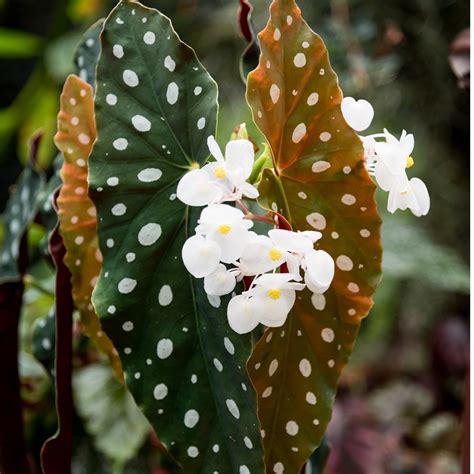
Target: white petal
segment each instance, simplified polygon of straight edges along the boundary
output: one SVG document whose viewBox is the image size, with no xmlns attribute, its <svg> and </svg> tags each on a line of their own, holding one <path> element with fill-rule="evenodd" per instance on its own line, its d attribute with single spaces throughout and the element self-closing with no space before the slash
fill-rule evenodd
<svg viewBox="0 0 474 474">
<path fill-rule="evenodd" d="M 300 233 L 308 237 L 309 237 L 312 242 L 315 243 L 320 239 L 322 238 L 322 233 L 317 231 L 304 231 Z"/>
<path fill-rule="evenodd" d="M 211 222 L 218 223 L 222 221 L 238 220 L 243 219 L 244 215 L 240 210 L 232 206 L 225 204 L 213 204 L 215 205 L 210 205 L 204 209 L 201 213 L 199 221 L 202 222 Z"/>
<path fill-rule="evenodd" d="M 378 161 L 375 166 L 375 178 L 379 187 L 383 190 L 387 192 L 394 188 L 397 184 L 397 175 L 392 174 L 386 166 L 384 161 Z"/>
<path fill-rule="evenodd" d="M 244 182 L 238 185 L 238 192 L 239 192 L 243 195 L 251 199 L 256 199 L 259 195 L 257 188 L 249 183 L 245 182 Z"/>
<path fill-rule="evenodd" d="M 409 155 L 405 155 L 403 150 L 400 146 L 398 140 L 396 143 L 376 142 L 375 147 L 376 152 L 379 159 L 381 161 L 385 164 L 391 174 L 400 174 L 404 172 L 406 168 L 406 160 Z"/>
<path fill-rule="evenodd" d="M 267 294 L 255 297 L 254 299 L 261 301 L 263 306 L 264 312 L 260 322 L 265 325 L 271 327 L 280 327 L 285 323 L 286 319 L 294 304 L 296 297 L 295 291 L 288 290 L 282 291 L 280 299 L 271 299 Z"/>
<path fill-rule="evenodd" d="M 211 181 L 213 181 L 220 186 L 226 191 L 228 192 L 232 190 L 232 186 L 230 182 L 227 178 L 225 173 L 224 177 L 219 177 L 223 175 L 219 172 L 223 170 L 226 174 L 225 166 L 221 163 L 214 161 L 207 164 L 201 169 L 207 172 Z"/>
<path fill-rule="evenodd" d="M 256 275 L 268 272 L 277 268 L 284 262 L 284 252 L 274 247 L 271 240 L 265 236 L 260 236 L 260 238 L 249 241 L 242 254 L 241 259 L 241 269 L 245 275 Z M 279 258 L 277 258 L 279 252 L 280 254 Z"/>
<path fill-rule="evenodd" d="M 313 250 L 305 255 L 306 270 L 305 277 L 305 281 L 311 291 L 318 293 L 323 293 L 328 289 L 333 279 L 335 270 L 335 266 L 333 258 L 326 252 L 322 250 Z"/>
<path fill-rule="evenodd" d="M 184 175 L 178 183 L 177 192 L 177 197 L 184 203 L 190 206 L 200 206 L 207 205 L 219 199 L 222 193 L 220 189 L 210 181 L 208 174 L 202 170 L 192 170 Z"/>
<path fill-rule="evenodd" d="M 199 278 L 205 277 L 214 271 L 218 267 L 221 256 L 221 249 L 216 243 L 199 235 L 192 236 L 185 243 L 182 250 L 182 257 L 184 264 L 187 269 L 194 277 Z"/>
<path fill-rule="evenodd" d="M 232 263 L 239 259 L 241 256 L 247 243 L 248 231 L 245 227 L 237 225 L 234 221 L 234 225 L 230 225 L 230 230 L 227 234 L 223 234 L 217 230 L 208 234 L 209 238 L 218 244 L 222 252 L 221 257 L 221 261 L 225 263 Z"/>
<path fill-rule="evenodd" d="M 397 183 L 397 186 L 390 191 L 389 195 L 387 208 L 389 212 L 394 213 L 397 209 L 404 210 L 408 208 L 417 210 L 418 206 L 416 197 L 408 179 L 405 174 L 405 179 L 401 180 Z"/>
<path fill-rule="evenodd" d="M 254 162 L 254 151 L 252 143 L 248 140 L 241 139 L 239 140 L 231 140 L 226 146 L 225 156 L 226 160 L 226 167 L 229 173 L 229 177 L 236 186 L 246 180 L 251 174 Z"/>
<path fill-rule="evenodd" d="M 417 216 L 422 216 L 426 215 L 429 211 L 430 207 L 430 197 L 426 186 L 424 182 L 418 178 L 412 178 L 410 181 L 411 186 L 418 204 L 417 209 L 411 209 L 413 213 Z"/>
<path fill-rule="evenodd" d="M 407 157 L 411 155 L 414 149 L 414 138 L 413 134 L 407 134 L 405 130 L 403 130 L 400 140 L 399 140 L 401 148 L 403 151 L 404 156 Z"/>
<path fill-rule="evenodd" d="M 289 273 L 276 273 L 272 274 L 268 274 L 262 275 L 255 279 L 254 284 L 260 285 L 266 288 L 279 288 L 286 283 L 293 279 L 293 275 Z"/>
<path fill-rule="evenodd" d="M 347 97 L 342 100 L 341 106 L 341 110 L 344 118 L 350 127 L 357 131 L 363 131 L 369 127 L 374 117 L 374 110 L 371 104 L 367 101 L 363 99 L 357 101 L 351 97 Z"/>
<path fill-rule="evenodd" d="M 218 268 L 213 272 L 204 278 L 204 289 L 208 295 L 218 296 L 222 296 L 231 293 L 234 289 L 236 285 L 236 280 L 233 274 L 228 271 L 224 265 L 219 264 Z"/>
<path fill-rule="evenodd" d="M 261 302 L 252 298 L 247 298 L 239 294 L 230 300 L 227 310 L 227 316 L 230 327 L 239 334 L 244 334 L 253 330 L 259 323 L 263 314 L 263 310 Z"/>
<path fill-rule="evenodd" d="M 273 229 L 269 231 L 269 235 L 275 245 L 287 251 L 297 253 L 305 253 L 313 249 L 313 242 L 309 235 L 302 232 L 300 233 L 282 229 Z M 319 236 L 322 235 L 318 232 Z"/>
<path fill-rule="evenodd" d="M 286 253 L 285 257 L 285 261 L 287 265 L 288 269 L 288 272 L 294 276 L 294 280 L 299 281 L 303 280 L 302 279 L 300 275 L 300 259 L 298 258 L 294 255 L 290 253 Z"/>
<path fill-rule="evenodd" d="M 207 144 L 210 152 L 215 159 L 219 162 L 223 164 L 224 162 L 224 156 L 223 156 L 220 148 L 217 142 L 213 136 L 209 136 L 207 140 Z"/>
</svg>

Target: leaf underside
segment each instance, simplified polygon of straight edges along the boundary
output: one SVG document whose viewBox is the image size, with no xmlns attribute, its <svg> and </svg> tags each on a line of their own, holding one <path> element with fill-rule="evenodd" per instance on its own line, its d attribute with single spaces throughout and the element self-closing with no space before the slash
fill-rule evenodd
<svg viewBox="0 0 474 474">
<path fill-rule="evenodd" d="M 92 300 L 105 329 L 121 356 L 127 383 L 137 403 L 142 409 L 164 444 L 186 472 L 246 473 L 244 466 L 252 473 L 263 472 L 263 454 L 257 417 L 255 395 L 246 373 L 245 365 L 250 353 L 250 338 L 236 336 L 228 326 L 226 318 L 227 298 L 207 299 L 201 281 L 191 279 L 181 261 L 181 247 L 195 226 L 199 210 L 191 212 L 175 197 L 177 183 L 192 163 L 203 164 L 208 157 L 206 138 L 215 133 L 217 109 L 217 87 L 189 47 L 180 41 L 167 17 L 138 3 L 121 2 L 107 19 L 102 36 L 102 52 L 97 71 L 96 114 L 98 138 L 90 159 L 90 194 L 97 208 L 99 244 L 104 258 L 102 271 Z"/>
<path fill-rule="evenodd" d="M 276 0 L 271 4 L 269 22 L 259 37 L 262 54 L 258 67 L 248 77 L 247 96 L 256 123 L 267 139 L 272 151 L 276 171 L 265 169 L 259 188 L 261 205 L 267 209 L 283 213 L 295 230 L 319 230 L 323 235 L 316 248 L 328 251 L 336 262 L 335 278 L 329 290 L 323 295 L 313 296 L 309 289 L 299 293 L 294 307 L 283 327 L 267 330 L 257 345 L 248 366 L 252 381 L 257 389 L 260 421 L 263 429 L 267 472 L 283 472 L 297 473 L 320 442 L 328 424 L 340 374 L 348 360 L 362 319 L 366 316 L 372 304 L 372 297 L 380 277 L 381 252 L 380 239 L 380 221 L 374 198 L 374 186 L 364 167 L 361 141 L 344 121 L 340 109 L 342 94 L 335 74 L 330 65 L 327 50 L 321 38 L 313 32 L 303 20 L 299 9 L 293 0 Z"/>
<path fill-rule="evenodd" d="M 74 303 L 80 314 L 83 328 L 86 335 L 93 341 L 95 345 L 109 357 L 117 378 L 122 379 L 121 361 L 110 340 L 101 329 L 100 322 L 91 303 L 92 291 L 100 273 L 102 258 L 98 245 L 96 210 L 87 193 L 88 161 L 96 135 L 93 95 L 92 87 L 75 75 L 70 75 L 66 80 L 61 97 L 61 106 L 58 118 L 58 131 L 55 137 L 55 143 L 64 156 L 64 160 L 61 171 L 62 184 L 57 201 L 60 230 L 66 250 L 64 262 L 72 274 L 72 286 Z"/>
</svg>

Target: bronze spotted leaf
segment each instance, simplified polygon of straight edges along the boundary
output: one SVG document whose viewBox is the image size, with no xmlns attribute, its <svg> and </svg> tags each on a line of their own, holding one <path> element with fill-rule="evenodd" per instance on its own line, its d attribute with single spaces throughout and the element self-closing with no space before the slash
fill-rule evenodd
<svg viewBox="0 0 474 474">
<path fill-rule="evenodd" d="M 313 295 L 307 288 L 299 294 L 294 307 L 283 327 L 267 330 L 257 345 L 248 366 L 252 380 L 258 392 L 259 416 L 263 428 L 267 473 L 297 473 L 321 441 L 330 417 L 340 375 L 349 358 L 361 321 L 368 313 L 381 270 L 380 221 L 374 198 L 374 185 L 364 168 L 362 143 L 355 133 L 345 122 L 340 109 L 343 94 L 330 64 L 325 43 L 305 23 L 294 0 L 274 0 L 271 6 L 269 23 L 259 36 L 261 51 L 259 65 L 248 77 L 247 96 L 256 123 L 267 139 L 273 156 L 275 170 L 265 170 L 260 183 L 260 204 L 267 209 L 281 213 L 295 230 L 319 230 L 323 235 L 316 247 L 330 253 L 336 262 L 336 274 L 330 289 L 323 295 Z"/>
</svg>

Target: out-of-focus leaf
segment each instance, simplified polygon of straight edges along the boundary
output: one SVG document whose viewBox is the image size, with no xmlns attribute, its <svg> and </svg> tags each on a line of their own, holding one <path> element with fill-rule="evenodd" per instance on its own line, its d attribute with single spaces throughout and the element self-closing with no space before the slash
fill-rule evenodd
<svg viewBox="0 0 474 474">
<path fill-rule="evenodd" d="M 207 137 L 215 132 L 217 109 L 217 86 L 189 47 L 180 41 L 168 19 L 158 12 L 144 7 L 139 3 L 122 1 L 108 17 L 101 36 L 102 50 L 97 72 L 96 114 L 98 139 L 90 159 L 90 195 L 97 207 L 99 243 L 104 258 L 103 269 L 93 296 L 93 302 L 105 329 L 121 356 L 127 383 L 134 397 L 155 429 L 159 438 L 186 472 L 263 472 L 263 455 L 257 416 L 255 395 L 245 370 L 245 364 L 250 352 L 250 337 L 238 337 L 228 326 L 225 310 L 230 297 L 207 299 L 202 281 L 190 278 L 181 260 L 181 250 L 185 240 L 194 229 L 199 210 L 190 211 L 175 197 L 177 183 L 192 165 L 204 163 L 208 157 Z"/>
<path fill-rule="evenodd" d="M 19 355 L 19 371 L 21 386 L 21 393 L 22 399 L 28 403 L 38 403 L 43 397 L 50 384 L 49 377 L 45 369 L 32 355 L 22 351 Z"/>
<path fill-rule="evenodd" d="M 53 78 L 56 83 L 62 83 L 68 75 L 75 72 L 75 67 L 73 59 L 77 45 L 81 40 L 81 33 L 76 31 L 64 34 L 49 43 L 44 56 L 45 65 L 49 75 Z"/>
<path fill-rule="evenodd" d="M 38 164 L 43 168 L 47 168 L 56 153 L 53 141 L 56 128 L 56 118 L 58 111 L 58 89 L 50 84 L 43 84 L 40 91 L 34 99 L 34 105 L 23 117 L 22 123 L 19 131 L 18 144 L 18 154 L 23 162 L 27 162 L 28 152 L 28 146 L 27 148 L 28 139 L 36 130 L 41 129 L 44 137 L 41 143 L 38 154 Z"/>
<path fill-rule="evenodd" d="M 40 51 L 43 45 L 43 39 L 31 33 L 5 28 L 0 28 L 0 58 L 19 58 L 36 56 Z"/>
<path fill-rule="evenodd" d="M 61 97 L 61 108 L 58 118 L 58 131 L 55 137 L 55 143 L 63 154 L 64 160 L 61 172 L 62 184 L 57 201 L 60 230 L 67 251 L 64 260 L 71 273 L 74 304 L 80 313 L 84 331 L 97 347 L 108 356 L 118 378 L 123 379 L 120 360 L 116 351 L 107 335 L 102 331 L 100 323 L 91 302 L 92 292 L 98 278 L 102 265 L 102 255 L 99 249 L 96 227 L 97 228 L 96 209 L 88 195 L 88 161 L 96 136 L 93 95 L 92 87 L 75 75 L 70 75 L 65 83 Z"/>
<path fill-rule="evenodd" d="M 45 368 L 51 372 L 54 370 L 55 344 L 56 339 L 55 334 L 55 306 L 53 305 L 46 316 L 38 319 L 33 328 L 32 337 L 32 352 L 34 357 L 42 363 Z"/>
<path fill-rule="evenodd" d="M 44 177 L 41 171 L 37 168 L 36 161 L 30 159 L 26 167 L 21 174 L 17 182 L 14 186 L 3 216 L 5 224 L 3 243 L 0 248 L 0 282 L 13 281 L 17 281 L 21 278 L 18 267 L 19 250 L 21 239 L 36 213 L 36 205 L 38 195 L 44 183 Z M 33 140 L 29 146 L 34 147 L 38 146 Z M 36 149 L 34 152 L 36 158 Z"/>
<path fill-rule="evenodd" d="M 100 19 L 89 28 L 83 35 L 81 42 L 76 50 L 74 57 L 74 61 L 80 78 L 90 84 L 94 89 L 95 85 L 95 78 L 97 63 L 101 49 L 100 39 L 99 37 L 103 27 L 104 19 Z"/>
<path fill-rule="evenodd" d="M 150 425 L 135 403 L 127 388 L 118 382 L 114 377 L 110 368 L 99 364 L 94 364 L 75 371 L 73 377 L 73 386 L 75 405 L 79 414 L 84 421 L 88 434 L 93 437 L 94 443 L 97 449 L 113 460 L 123 463 L 135 456 L 151 429 Z"/>
<path fill-rule="evenodd" d="M 454 250 L 434 243 L 420 225 L 418 221 L 413 225 L 400 218 L 394 216 L 385 221 L 382 230 L 382 235 L 385 249 L 383 265 L 384 273 L 399 279 L 421 278 L 424 282 L 436 288 L 449 291 L 457 291 L 469 294 L 470 288 L 470 276 L 468 267 L 457 254 Z"/>
<path fill-rule="evenodd" d="M 313 32 L 303 20 L 299 9 L 293 0 L 276 0 L 272 3 L 269 23 L 259 36 L 262 53 L 258 68 L 248 76 L 247 96 L 255 121 L 266 137 L 272 152 L 275 170 L 264 170 L 259 188 L 260 194 L 259 202 L 266 209 L 281 213 L 296 231 L 317 230 L 323 232 L 316 248 L 326 250 L 337 262 L 334 282 L 325 294 L 315 296 L 307 289 L 299 294 L 284 326 L 277 329 L 268 329 L 257 345 L 248 365 L 251 377 L 259 396 L 259 416 L 263 429 L 267 472 L 297 472 L 319 444 L 329 421 L 340 375 L 348 360 L 362 320 L 372 306 L 372 297 L 380 277 L 381 256 L 380 235 L 380 221 L 374 197 L 375 187 L 364 166 L 362 145 L 359 138 L 343 119 L 340 108 L 342 97 L 337 78 L 330 65 L 327 50 L 321 38 Z"/>
</svg>

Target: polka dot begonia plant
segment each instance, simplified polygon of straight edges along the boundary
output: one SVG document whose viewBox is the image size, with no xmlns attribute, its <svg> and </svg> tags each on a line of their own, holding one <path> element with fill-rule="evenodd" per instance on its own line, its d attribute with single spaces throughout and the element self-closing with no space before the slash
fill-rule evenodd
<svg viewBox="0 0 474 474">
<path fill-rule="evenodd" d="M 127 386 L 161 442 L 185 473 L 298 474 L 321 442 L 329 422 L 341 372 L 347 364 L 362 321 L 369 312 L 381 274 L 380 217 L 375 199 L 376 185 L 388 194 L 388 212 L 409 209 L 416 217 L 428 214 L 430 203 L 427 188 L 419 178 L 408 178 L 407 172 L 413 165 L 414 136 L 404 131 L 399 135 L 387 131 L 362 135 L 371 125 L 375 113 L 369 102 L 343 96 L 324 42 L 304 21 L 295 0 L 272 0 L 268 23 L 251 47 L 260 51 L 258 65 L 246 76 L 246 98 L 264 145 L 261 153 L 243 123 L 222 148 L 215 139 L 218 114 L 218 87 L 190 47 L 181 41 L 167 16 L 136 1 L 121 0 L 105 20 L 100 20 L 87 31 L 75 57 L 78 75 L 69 75 L 62 92 L 56 143 L 64 158 L 57 204 L 61 235 L 66 252 L 64 262 L 71 274 L 72 295 L 84 332 L 108 357 L 118 379 Z M 7 209 L 10 222 L 0 260 L 0 277 L 11 272 L 14 279 L 20 239 L 33 216 L 28 210 L 43 180 L 31 163 Z M 42 210 L 52 211 L 52 191 Z M 36 345 L 45 340 L 45 331 L 38 330 Z M 53 338 L 42 348 L 50 354 Z"/>
</svg>

